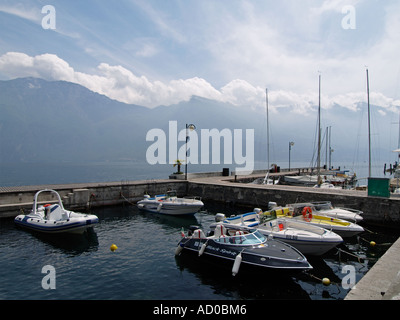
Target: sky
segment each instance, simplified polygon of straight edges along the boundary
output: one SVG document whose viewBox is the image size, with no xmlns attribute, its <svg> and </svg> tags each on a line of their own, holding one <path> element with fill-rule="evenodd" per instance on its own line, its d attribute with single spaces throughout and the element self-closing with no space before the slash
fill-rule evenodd
<svg viewBox="0 0 400 320">
<path fill-rule="evenodd" d="M 381 107 L 381 112 L 397 113 L 400 106 L 400 0 L 211 0 L 120 0 L 116 1 L 96 0 L 73 1 L 59 0 L 0 0 L 0 80 L 31 76 L 51 80 L 63 80 L 77 83 L 119 101 L 153 108 L 159 105 L 169 105 L 189 100 L 192 95 L 231 103 L 239 107 L 264 111 L 266 87 L 271 113 L 290 106 L 293 112 L 301 114 L 311 112 L 318 103 L 318 77 L 321 76 L 322 108 L 331 108 L 337 105 L 355 111 L 366 98 L 366 69 L 368 68 L 370 79 L 371 103 Z"/>
</svg>

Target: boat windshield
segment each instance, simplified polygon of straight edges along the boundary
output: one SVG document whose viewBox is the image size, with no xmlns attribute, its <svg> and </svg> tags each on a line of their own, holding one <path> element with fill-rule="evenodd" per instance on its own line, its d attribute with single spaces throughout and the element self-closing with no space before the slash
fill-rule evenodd
<svg viewBox="0 0 400 320">
<path fill-rule="evenodd" d="M 314 204 L 316 210 L 322 210 L 333 209 L 333 207 L 331 203 L 329 202 L 323 202 L 325 203 L 320 203 Z"/>
<path fill-rule="evenodd" d="M 267 239 L 266 237 L 257 230 L 252 230 L 251 233 L 247 234 L 232 236 L 222 237 L 214 239 L 217 242 L 228 244 L 243 245 L 255 245 L 264 243 Z"/>
<path fill-rule="evenodd" d="M 167 191 L 166 196 L 166 198 L 170 198 L 177 197 L 177 192 L 174 190 L 170 191 Z"/>
</svg>

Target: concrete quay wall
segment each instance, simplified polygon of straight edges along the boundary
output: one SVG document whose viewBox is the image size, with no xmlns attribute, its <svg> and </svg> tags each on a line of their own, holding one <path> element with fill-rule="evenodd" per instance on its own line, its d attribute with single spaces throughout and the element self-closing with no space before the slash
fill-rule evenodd
<svg viewBox="0 0 400 320">
<path fill-rule="evenodd" d="M 251 208 L 258 207 L 266 210 L 269 201 L 275 202 L 279 205 L 284 205 L 289 203 L 315 201 L 330 201 L 336 206 L 346 207 L 363 211 L 365 223 L 394 227 L 400 227 L 400 198 L 390 197 L 391 198 L 372 197 L 368 196 L 366 191 L 362 191 L 334 189 L 319 189 L 302 187 L 274 185 L 260 185 L 237 182 L 231 175 L 226 177 L 219 175 L 208 177 L 189 176 L 189 181 L 177 179 L 133 181 L 108 182 L 104 183 L 89 183 L 41 186 L 7 187 L 0 187 L 0 217 L 14 217 L 22 210 L 27 213 L 32 207 L 34 194 L 39 190 L 47 188 L 55 189 L 61 196 L 65 207 L 72 210 L 86 210 L 91 207 L 122 204 L 128 202 L 134 203 L 140 200 L 146 192 L 151 195 L 164 193 L 170 189 L 177 190 L 179 196 L 190 195 L 200 196 L 204 201 L 216 201 L 233 205 L 247 206 Z M 57 201 L 54 197 L 44 198 L 45 194 L 41 194 L 39 200 L 44 203 Z"/>
<path fill-rule="evenodd" d="M 0 187 L 0 218 L 14 217 L 22 212 L 28 213 L 32 208 L 34 196 L 37 191 L 44 189 L 54 189 L 59 193 L 65 208 L 72 210 L 84 211 L 92 207 L 97 207 L 122 204 L 128 202 L 134 203 L 144 198 L 143 195 L 147 193 L 151 195 L 158 194 L 162 194 L 171 189 L 176 190 L 180 196 L 186 194 L 187 185 L 186 181 L 172 180 L 148 180 L 144 181 L 130 181 L 99 183 L 86 183 L 74 184 L 52 185 L 29 186 L 15 187 Z M 57 203 L 56 197 L 50 193 L 41 193 L 38 200 L 40 204 L 50 203 Z"/>
<path fill-rule="evenodd" d="M 349 208 L 363 211 L 364 221 L 370 224 L 392 227 L 400 227 L 400 198 L 393 197 L 387 198 L 367 196 L 367 191 L 332 189 L 322 189 L 281 185 L 267 185 L 247 184 L 235 182 L 232 178 L 223 178 L 207 178 L 190 181 L 188 188 L 190 194 L 194 194 L 199 196 L 205 201 L 209 200 L 253 207 L 258 207 L 266 211 L 269 202 L 275 202 L 279 205 L 283 206 L 290 203 L 300 202 L 321 201 L 331 201 L 334 206 Z"/>
</svg>

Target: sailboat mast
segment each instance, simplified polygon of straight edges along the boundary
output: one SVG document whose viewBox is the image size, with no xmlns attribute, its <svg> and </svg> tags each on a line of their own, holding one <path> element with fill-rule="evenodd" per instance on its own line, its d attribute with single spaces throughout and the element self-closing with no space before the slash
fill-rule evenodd
<svg viewBox="0 0 400 320">
<path fill-rule="evenodd" d="M 369 84 L 369 75 L 368 68 L 366 69 L 367 81 L 367 92 L 368 110 L 368 137 L 369 155 L 369 173 L 368 177 L 371 177 L 371 141 L 370 122 L 370 103 Z"/>
<path fill-rule="evenodd" d="M 320 120 L 321 114 L 321 75 L 319 75 L 319 98 L 318 117 L 318 150 L 317 163 L 317 167 L 318 179 L 319 181 L 320 169 L 320 160 L 321 142 L 321 124 Z"/>
<path fill-rule="evenodd" d="M 266 87 L 266 107 L 267 125 L 267 167 L 268 171 L 270 170 L 270 166 L 269 151 L 269 122 L 268 105 L 268 90 Z"/>
<path fill-rule="evenodd" d="M 331 126 L 329 126 L 329 170 L 330 170 L 332 166 L 331 163 L 332 154 L 331 141 Z"/>
</svg>

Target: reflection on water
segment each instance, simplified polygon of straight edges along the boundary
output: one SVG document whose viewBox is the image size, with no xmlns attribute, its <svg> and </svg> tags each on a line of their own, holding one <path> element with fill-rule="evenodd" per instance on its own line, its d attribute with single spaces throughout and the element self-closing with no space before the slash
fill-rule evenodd
<svg viewBox="0 0 400 320">
<path fill-rule="evenodd" d="M 354 237 L 340 246 L 342 252 L 334 249 L 322 257 L 307 258 L 314 268 L 311 272 L 290 276 L 264 274 L 250 275 L 244 273 L 232 278 L 231 273 L 231 266 L 224 267 L 219 263 L 211 262 L 201 263 L 197 260 L 175 257 L 175 250 L 180 238 L 181 228 L 187 229 L 190 225 L 197 225 L 206 230 L 214 220 L 214 213 L 223 212 L 227 215 L 243 213 L 242 209 L 215 204 L 206 204 L 205 211 L 186 217 L 172 217 L 138 211 L 136 207 L 130 205 L 97 209 L 93 209 L 91 213 L 96 214 L 100 220 L 93 230 L 82 235 L 59 236 L 38 234 L 16 228 L 12 220 L 0 220 L 0 244 L 2 279 L 0 290 L 0 299 L 135 299 L 139 300 L 182 299 L 311 299 L 315 300 L 328 299 L 342 300 L 348 291 L 341 287 L 343 265 L 355 266 L 357 282 L 387 249 L 397 238 L 397 233 L 389 234 L 380 230 L 376 233 L 365 232 L 360 238 Z M 56 290 L 45 290 L 40 286 L 44 275 L 41 271 L 44 265 L 53 265 L 56 271 Z M 333 284 L 328 287 L 324 286 L 320 280 L 327 276 Z M 119 247 L 115 252 L 110 251 L 110 246 L 114 243 Z M 368 244 L 372 240 L 379 244 L 373 248 Z"/>
<path fill-rule="evenodd" d="M 34 237 L 46 244 L 58 249 L 63 253 L 69 255 L 78 255 L 83 253 L 97 250 L 99 242 L 98 241 L 97 235 L 93 228 L 89 228 L 87 231 L 82 234 L 44 234 L 30 231 Z"/>
</svg>

